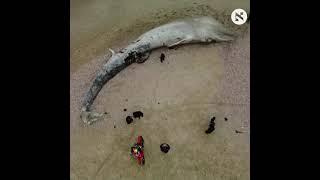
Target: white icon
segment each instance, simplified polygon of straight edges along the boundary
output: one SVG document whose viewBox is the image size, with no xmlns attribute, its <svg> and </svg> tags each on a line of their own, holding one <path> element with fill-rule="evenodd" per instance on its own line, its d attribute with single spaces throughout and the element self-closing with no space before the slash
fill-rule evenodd
<svg viewBox="0 0 320 180">
<path fill-rule="evenodd" d="M 247 19 L 247 15 L 246 11 L 245 11 L 242 9 L 236 9 L 232 12 L 231 17 L 232 20 L 235 24 L 240 25 L 241 25 L 245 23 Z"/>
</svg>

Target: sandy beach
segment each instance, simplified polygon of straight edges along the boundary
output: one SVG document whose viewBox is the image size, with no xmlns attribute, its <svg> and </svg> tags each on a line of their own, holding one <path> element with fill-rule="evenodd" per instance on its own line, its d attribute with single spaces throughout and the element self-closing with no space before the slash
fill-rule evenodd
<svg viewBox="0 0 320 180">
<path fill-rule="evenodd" d="M 152 28 L 175 19 L 194 16 L 210 15 L 234 29 L 240 32 L 243 28 L 235 25 L 231 22 L 230 17 L 231 12 L 237 8 L 241 8 L 249 12 L 249 0 L 201 0 L 197 1 L 191 0 L 179 0 L 175 1 L 169 0 L 154 1 L 144 0 L 133 1 L 129 0 L 96 0 L 88 2 L 81 0 L 71 0 L 70 9 L 70 53 L 71 73 L 75 72 L 79 67 L 92 60 L 96 60 L 97 56 L 106 54 L 109 48 L 119 47 L 129 40 Z"/>
<path fill-rule="evenodd" d="M 228 7 L 223 11 L 217 11 L 212 7 L 216 2 L 204 4 L 194 4 L 189 1 L 185 2 L 195 5 L 186 7 L 180 4 L 174 4 L 165 10 L 159 4 L 158 11 L 144 12 L 151 15 L 142 20 L 136 17 L 128 18 L 127 23 L 117 26 L 100 26 L 91 35 L 71 29 L 71 55 L 70 104 L 71 172 L 70 176 L 72 180 L 95 179 L 168 179 L 237 179 L 246 180 L 250 179 L 250 31 L 250 25 L 237 26 L 230 23 L 229 12 Z M 108 112 L 108 117 L 89 126 L 83 124 L 79 116 L 81 102 L 84 94 L 88 89 L 97 72 L 110 55 L 107 48 L 120 49 L 146 30 L 170 20 L 171 18 L 198 15 L 205 14 L 214 15 L 231 30 L 240 35 L 233 43 L 226 43 L 203 45 L 198 44 L 181 46 L 175 49 L 164 48 L 153 51 L 148 60 L 142 64 L 132 64 L 107 83 L 97 97 L 93 105 L 94 112 Z M 142 135 L 145 140 L 145 152 L 146 162 L 145 166 L 139 166 L 135 160 L 131 159 L 129 150 L 138 135 Z M 124 121 L 127 116 L 138 110 L 144 112 L 144 117 L 129 125 Z M 210 135 L 204 133 L 212 116 L 216 116 L 216 130 Z M 161 153 L 159 146 L 164 142 L 170 144 L 171 148 L 168 154 Z M 74 5 L 74 15 L 80 12 L 82 6 Z M 161 63 L 159 57 L 162 52 L 166 55 L 165 61 Z M 73 29 L 82 24 L 75 19 Z M 235 133 L 236 129 L 245 133 Z M 223 120 L 227 117 L 228 121 Z"/>
</svg>

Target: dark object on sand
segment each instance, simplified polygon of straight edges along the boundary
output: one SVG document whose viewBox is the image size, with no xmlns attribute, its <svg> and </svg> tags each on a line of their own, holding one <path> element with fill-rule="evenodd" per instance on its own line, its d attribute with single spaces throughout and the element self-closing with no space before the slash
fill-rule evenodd
<svg viewBox="0 0 320 180">
<path fill-rule="evenodd" d="M 133 158 L 137 160 L 140 165 L 144 165 L 145 164 L 144 151 L 144 140 L 142 136 L 138 136 L 137 141 L 131 148 L 131 154 Z"/>
<path fill-rule="evenodd" d="M 106 111 L 104 114 L 108 114 Z"/>
<path fill-rule="evenodd" d="M 213 117 L 212 119 L 211 117 L 210 123 L 208 129 L 204 132 L 207 134 L 208 134 L 212 133 L 215 129 L 215 124 L 214 120 L 215 122 L 215 117 Z"/>
<path fill-rule="evenodd" d="M 227 121 L 229 120 L 225 117 L 224 120 Z"/>
<path fill-rule="evenodd" d="M 127 116 L 126 119 L 127 124 L 129 124 L 133 122 L 133 118 L 131 116 Z"/>
<path fill-rule="evenodd" d="M 164 61 L 165 57 L 165 56 L 162 52 L 160 58 L 161 63 Z"/>
<path fill-rule="evenodd" d="M 160 150 L 165 153 L 166 153 L 170 150 L 170 146 L 168 144 L 164 143 L 160 145 Z"/>
<path fill-rule="evenodd" d="M 210 121 L 210 124 L 214 124 L 215 118 L 216 117 L 212 117 Z"/>
<path fill-rule="evenodd" d="M 124 109 L 124 111 L 127 111 L 127 109 Z"/>
<path fill-rule="evenodd" d="M 208 134 L 212 133 L 215 129 L 215 127 L 210 127 L 204 132 L 207 134 Z"/>
<path fill-rule="evenodd" d="M 241 131 L 235 130 L 236 133 L 244 133 Z"/>
<path fill-rule="evenodd" d="M 139 118 L 140 120 L 140 117 L 143 117 L 143 113 L 140 111 L 135 111 L 137 112 L 133 112 L 133 117 L 135 118 Z"/>
<path fill-rule="evenodd" d="M 114 127 L 115 128 L 116 128 L 115 124 Z"/>
</svg>

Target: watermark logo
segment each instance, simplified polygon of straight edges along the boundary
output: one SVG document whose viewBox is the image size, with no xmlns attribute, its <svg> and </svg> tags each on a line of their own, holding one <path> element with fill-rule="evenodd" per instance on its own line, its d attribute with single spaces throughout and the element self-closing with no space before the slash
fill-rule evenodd
<svg viewBox="0 0 320 180">
<path fill-rule="evenodd" d="M 245 11 L 242 9 L 236 9 L 232 12 L 231 17 L 231 18 L 233 22 L 234 23 L 238 25 L 240 25 L 244 24 L 247 20 L 248 17 L 246 11 Z"/>
</svg>

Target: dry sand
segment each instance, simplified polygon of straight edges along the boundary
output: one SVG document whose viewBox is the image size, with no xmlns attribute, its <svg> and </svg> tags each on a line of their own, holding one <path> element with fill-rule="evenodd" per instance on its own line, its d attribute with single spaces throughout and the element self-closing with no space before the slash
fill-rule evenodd
<svg viewBox="0 0 320 180">
<path fill-rule="evenodd" d="M 75 180 L 94 179 L 100 180 L 105 179 L 148 179 L 152 180 L 163 179 L 199 180 L 214 179 L 239 179 L 248 180 L 250 172 L 250 126 L 250 88 L 250 47 L 250 33 L 249 28 L 241 28 L 237 31 L 242 35 L 232 44 L 189 45 L 183 46 L 175 50 L 170 50 L 165 48 L 154 51 L 144 64 L 134 64 L 122 71 L 104 87 L 93 104 L 93 109 L 98 112 L 109 112 L 109 117 L 88 127 L 83 124 L 79 117 L 79 110 L 83 96 L 100 67 L 110 55 L 106 50 L 108 48 L 107 43 L 91 42 L 90 46 L 103 49 L 105 53 L 92 52 L 91 59 L 83 62 L 71 71 L 71 87 L 70 91 L 71 101 L 70 111 L 71 115 L 71 160 L 71 179 Z M 142 135 L 145 140 L 145 151 L 146 165 L 141 167 L 129 155 L 130 146 L 134 143 L 137 135 Z M 150 23 L 143 26 L 143 22 L 136 23 L 136 31 L 132 32 L 124 30 L 125 36 L 119 38 L 118 34 L 113 39 L 122 39 L 112 46 L 115 49 L 123 47 L 145 28 L 156 24 Z M 144 114 L 143 118 L 127 126 L 125 117 L 140 109 Z M 210 136 L 204 133 L 212 116 L 216 116 L 216 129 Z M 165 142 L 171 145 L 169 153 L 165 154 L 160 151 L 160 144 Z M 84 54 L 71 56 L 71 62 L 82 62 L 81 58 L 89 56 Z M 165 61 L 161 64 L 159 57 L 162 52 L 166 55 Z M 246 131 L 238 135 L 235 130 Z M 228 121 L 224 121 L 224 117 L 228 117 Z M 126 108 L 126 113 L 122 110 Z"/>
</svg>

